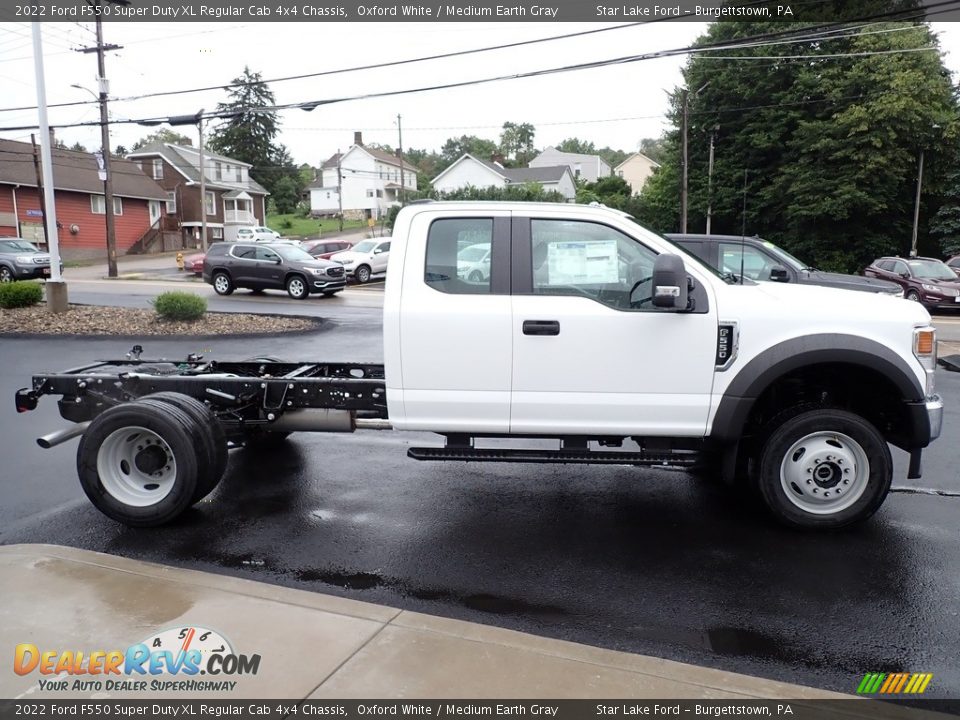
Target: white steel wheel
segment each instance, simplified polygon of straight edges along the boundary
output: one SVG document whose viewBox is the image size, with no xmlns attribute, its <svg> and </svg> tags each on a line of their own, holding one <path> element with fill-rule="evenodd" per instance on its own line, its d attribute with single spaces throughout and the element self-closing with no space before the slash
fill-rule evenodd
<svg viewBox="0 0 960 720">
<path fill-rule="evenodd" d="M 197 488 L 199 463 L 209 464 L 209 456 L 202 456 L 204 444 L 195 424 L 188 415 L 177 408 L 156 400 L 123 403 L 105 410 L 93 419 L 81 438 L 77 450 L 77 470 L 82 490 L 97 508 L 108 517 L 130 526 L 143 527 L 158 526 L 173 520 L 191 505 Z"/>
<path fill-rule="evenodd" d="M 788 526 L 811 529 L 838 529 L 866 519 L 878 510 L 888 494 L 892 479 L 893 467 L 889 447 L 884 437 L 870 421 L 855 413 L 842 409 L 825 407 L 809 409 L 801 407 L 786 411 L 769 422 L 766 430 L 769 434 L 763 443 L 755 478 L 762 498 L 777 520 Z"/>
<path fill-rule="evenodd" d="M 144 427 L 132 426 L 115 430 L 101 443 L 97 456 L 97 471 L 104 490 L 117 501 L 131 507 L 145 507 L 154 505 L 168 496 L 174 486 L 177 474 L 177 464 L 171 448 L 160 435 Z"/>
<path fill-rule="evenodd" d="M 796 507 L 805 512 L 820 515 L 841 512 L 856 503 L 866 490 L 870 475 L 870 462 L 862 446 L 846 434 L 826 431 L 811 433 L 797 440 L 784 455 L 780 470 L 780 481 L 785 495 Z"/>
</svg>

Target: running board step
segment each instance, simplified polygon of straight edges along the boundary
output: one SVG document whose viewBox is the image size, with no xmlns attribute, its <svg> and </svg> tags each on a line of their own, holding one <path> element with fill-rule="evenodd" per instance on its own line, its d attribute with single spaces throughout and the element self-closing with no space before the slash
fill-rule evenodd
<svg viewBox="0 0 960 720">
<path fill-rule="evenodd" d="M 408 449 L 408 457 L 422 461 L 468 461 L 491 462 L 547 463 L 600 464 L 654 466 L 673 466 L 688 467 L 694 465 L 699 459 L 699 454 L 695 452 L 672 452 L 668 451 L 656 452 L 613 452 L 582 450 L 551 450 L 497 449 L 414 447 Z"/>
</svg>

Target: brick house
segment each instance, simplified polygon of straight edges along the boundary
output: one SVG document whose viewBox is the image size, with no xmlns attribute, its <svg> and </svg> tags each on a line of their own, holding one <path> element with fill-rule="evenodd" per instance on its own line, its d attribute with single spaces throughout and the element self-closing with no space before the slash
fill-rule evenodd
<svg viewBox="0 0 960 720">
<path fill-rule="evenodd" d="M 167 200 L 165 230 L 179 232 L 184 247 L 199 245 L 202 224 L 200 190 L 200 159 L 198 149 L 192 146 L 166 143 L 153 143 L 130 153 L 126 157 L 141 166 L 142 172 L 164 188 Z M 208 242 L 235 240 L 238 227 L 265 225 L 267 190 L 249 176 L 250 164 L 204 150 L 204 168 L 206 199 L 203 204 L 206 214 Z"/>
<path fill-rule="evenodd" d="M 95 258 L 106 257 L 106 237 L 103 181 L 99 178 L 97 158 L 91 153 L 52 148 L 54 195 L 59 232 L 60 254 L 65 259 Z M 43 210 L 37 187 L 33 148 L 31 143 L 0 139 L 0 236 L 19 236 L 46 248 L 46 238 L 43 231 Z M 112 158 L 116 248 L 119 255 L 138 251 L 160 233 L 166 194 L 158 184 L 143 175 L 135 164 L 119 158 Z"/>
</svg>

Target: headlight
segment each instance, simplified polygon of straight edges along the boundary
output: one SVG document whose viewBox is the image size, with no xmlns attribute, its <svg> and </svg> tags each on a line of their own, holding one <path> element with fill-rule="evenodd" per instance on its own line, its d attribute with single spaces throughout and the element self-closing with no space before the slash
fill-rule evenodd
<svg viewBox="0 0 960 720">
<path fill-rule="evenodd" d="M 957 290 L 924 283 L 922 287 L 927 293 L 938 294 L 947 297 L 956 297 L 958 294 Z"/>
<path fill-rule="evenodd" d="M 18 256 L 15 261 L 20 264 L 33 264 L 33 258 L 29 256 Z"/>
<path fill-rule="evenodd" d="M 316 275 L 323 275 L 327 272 L 325 268 L 311 268 L 310 271 L 311 272 Z"/>
<path fill-rule="evenodd" d="M 928 398 L 934 394 L 934 373 L 937 362 L 937 351 L 936 332 L 935 328 L 929 326 L 915 329 L 913 340 L 913 353 L 925 370 L 926 376 L 926 386 L 925 391 Z"/>
</svg>

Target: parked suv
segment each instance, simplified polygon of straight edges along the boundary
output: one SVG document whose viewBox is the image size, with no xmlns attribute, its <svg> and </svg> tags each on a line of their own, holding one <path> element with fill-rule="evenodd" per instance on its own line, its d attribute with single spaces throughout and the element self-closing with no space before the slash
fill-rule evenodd
<svg viewBox="0 0 960 720">
<path fill-rule="evenodd" d="M 332 255 L 331 260 L 342 263 L 348 275 L 352 277 L 359 283 L 367 283 L 373 273 L 386 273 L 392 237 L 384 238 L 363 240 L 355 245 L 349 250 Z"/>
<path fill-rule="evenodd" d="M 237 288 L 247 288 L 257 291 L 272 289 L 285 289 L 293 299 L 304 299 L 311 293 L 321 293 L 330 296 L 344 289 L 346 280 L 343 266 L 333 262 L 314 258 L 300 248 L 284 244 L 252 243 L 216 243 L 210 246 L 203 265 L 203 279 L 214 287 L 218 295 L 229 295 Z"/>
<path fill-rule="evenodd" d="M 895 282 L 903 288 L 906 298 L 920 302 L 928 309 L 938 307 L 958 307 L 960 302 L 960 280 L 951 268 L 938 259 L 922 257 L 911 258 L 886 257 L 876 260 L 863 271 L 865 275 Z"/>
<path fill-rule="evenodd" d="M 773 243 L 760 238 L 722 235 L 682 234 L 666 234 L 667 238 L 719 271 L 737 276 L 742 272 L 746 278 L 761 281 L 791 282 L 862 291 L 884 293 L 902 296 L 902 290 L 898 284 L 867 277 L 822 271 L 809 266 Z"/>
<path fill-rule="evenodd" d="M 20 238 L 0 238 L 0 282 L 49 277 L 51 260 L 49 254 L 41 251 L 33 244 Z"/>
<path fill-rule="evenodd" d="M 246 242 L 251 241 L 264 241 L 268 242 L 281 238 L 280 234 L 264 226 L 256 226 L 252 227 L 242 227 L 237 230 L 237 240 Z"/>
<path fill-rule="evenodd" d="M 303 248 L 312 256 L 324 259 L 329 259 L 336 253 L 348 250 L 352 247 L 351 243 L 345 240 L 327 241 L 321 240 L 303 244 Z"/>
</svg>

